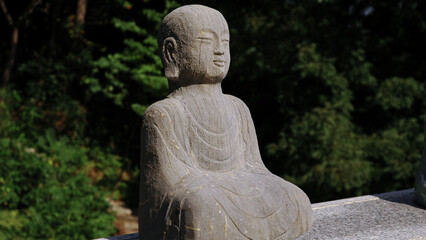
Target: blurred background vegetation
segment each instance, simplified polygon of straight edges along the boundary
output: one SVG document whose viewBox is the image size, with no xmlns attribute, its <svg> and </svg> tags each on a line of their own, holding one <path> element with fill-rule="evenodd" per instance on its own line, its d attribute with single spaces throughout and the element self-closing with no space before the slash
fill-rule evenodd
<svg viewBox="0 0 426 240">
<path fill-rule="evenodd" d="M 128 206 L 136 208 L 138 203 L 139 153 L 141 117 L 146 107 L 167 95 L 167 82 L 163 75 L 156 42 L 157 29 L 163 17 L 176 7 L 192 3 L 185 0 L 21 0 L 0 0 L 0 66 L 2 78 L 0 96 L 0 239 L 84 239 L 114 235 L 114 216 L 108 209 L 107 198 L 124 200 Z M 264 162 L 272 172 L 299 185 L 316 202 L 352 196 L 411 188 L 419 162 L 423 141 L 423 123 L 426 119 L 426 0 L 308 0 L 256 1 L 252 0 L 218 1 L 201 0 L 196 2 L 218 9 L 227 19 L 231 34 L 231 68 L 223 84 L 224 92 L 241 98 L 251 109 Z"/>
</svg>

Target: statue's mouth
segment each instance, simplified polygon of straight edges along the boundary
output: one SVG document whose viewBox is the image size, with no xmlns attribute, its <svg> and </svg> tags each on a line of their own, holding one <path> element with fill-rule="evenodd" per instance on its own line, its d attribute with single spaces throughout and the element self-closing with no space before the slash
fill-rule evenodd
<svg viewBox="0 0 426 240">
<path fill-rule="evenodd" d="M 225 61 L 223 60 L 213 60 L 213 63 L 217 66 L 221 67 L 225 66 Z"/>
</svg>

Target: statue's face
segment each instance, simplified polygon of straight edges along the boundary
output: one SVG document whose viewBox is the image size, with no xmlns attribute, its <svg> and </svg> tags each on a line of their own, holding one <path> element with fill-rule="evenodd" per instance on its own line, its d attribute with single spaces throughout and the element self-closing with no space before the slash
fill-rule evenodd
<svg viewBox="0 0 426 240">
<path fill-rule="evenodd" d="M 187 29 L 185 39 L 186 41 L 182 42 L 180 52 L 180 65 L 181 79 L 193 83 L 219 83 L 223 80 L 227 73 L 230 65 L 229 36 L 229 31 L 226 21 L 220 13 L 216 11 L 212 11 L 200 16 L 193 16 L 187 19 L 190 21 L 191 27 Z"/>
</svg>

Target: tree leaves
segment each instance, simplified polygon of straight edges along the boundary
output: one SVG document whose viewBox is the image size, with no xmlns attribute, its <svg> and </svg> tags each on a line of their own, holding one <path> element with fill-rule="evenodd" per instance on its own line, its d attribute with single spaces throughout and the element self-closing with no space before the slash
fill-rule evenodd
<svg viewBox="0 0 426 240">
<path fill-rule="evenodd" d="M 420 100 L 426 96 L 424 86 L 424 82 L 423 84 L 417 81 L 413 78 L 406 78 L 392 77 L 392 78 L 384 80 L 379 87 L 377 95 L 377 100 L 382 107 L 386 110 L 393 109 L 399 110 L 404 108 L 409 109 L 418 98 Z"/>
</svg>

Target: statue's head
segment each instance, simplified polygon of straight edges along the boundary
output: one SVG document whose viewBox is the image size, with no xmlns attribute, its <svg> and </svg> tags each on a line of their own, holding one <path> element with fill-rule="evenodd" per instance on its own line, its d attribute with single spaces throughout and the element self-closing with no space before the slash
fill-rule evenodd
<svg viewBox="0 0 426 240">
<path fill-rule="evenodd" d="M 223 80 L 227 73 L 230 65 L 229 39 L 229 32 L 227 22 L 219 11 L 202 5 L 188 5 L 176 9 L 169 14 L 163 19 L 158 36 L 158 42 L 167 79 L 172 90 L 181 86 L 206 83 L 210 84 L 219 83 Z"/>
</svg>

